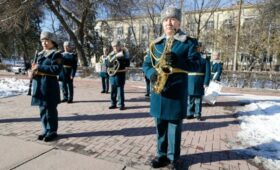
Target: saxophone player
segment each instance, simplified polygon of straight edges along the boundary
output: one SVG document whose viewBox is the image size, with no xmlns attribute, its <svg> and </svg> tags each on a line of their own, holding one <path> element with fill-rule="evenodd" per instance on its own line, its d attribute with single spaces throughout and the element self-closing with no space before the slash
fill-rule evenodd
<svg viewBox="0 0 280 170">
<path fill-rule="evenodd" d="M 160 37 L 154 40 L 150 45 L 149 52 L 145 58 L 143 65 L 143 70 L 146 76 L 150 79 L 152 88 L 150 100 L 151 101 L 150 108 L 150 114 L 155 118 L 155 122 L 157 133 L 157 154 L 156 158 L 152 160 L 150 164 L 152 168 L 159 168 L 169 166 L 171 170 L 180 168 L 180 153 L 181 131 L 183 118 L 185 117 L 187 105 L 187 74 L 194 66 L 191 58 L 197 57 L 199 55 L 196 50 L 197 46 L 197 40 L 187 36 L 188 35 L 180 30 L 181 17 L 181 13 L 180 9 L 173 7 L 168 7 L 163 10 L 161 14 L 161 18 L 164 34 Z M 162 88 L 156 87 L 161 86 Z"/>
<path fill-rule="evenodd" d="M 124 50 L 121 46 L 120 41 L 116 40 L 111 43 L 113 50 L 109 55 L 108 58 L 109 62 L 108 63 L 108 69 L 109 79 L 111 86 L 111 105 L 108 109 L 113 109 L 117 108 L 117 100 L 118 102 L 119 107 L 120 111 L 125 109 L 124 99 L 125 101 L 124 92 L 124 88 L 126 76 L 126 69 L 129 65 L 129 58 L 127 50 Z M 117 99 L 118 96 L 118 101 Z"/>
</svg>

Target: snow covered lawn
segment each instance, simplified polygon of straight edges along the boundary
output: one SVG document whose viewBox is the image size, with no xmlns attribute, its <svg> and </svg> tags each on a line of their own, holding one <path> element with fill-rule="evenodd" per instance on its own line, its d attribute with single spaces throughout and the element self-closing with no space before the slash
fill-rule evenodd
<svg viewBox="0 0 280 170">
<path fill-rule="evenodd" d="M 19 95 L 25 93 L 27 93 L 29 86 L 29 80 L 18 79 L 14 78 L 0 78 L 0 98 L 2 98 L 12 96 Z"/>
<path fill-rule="evenodd" d="M 265 169 L 274 170 L 280 170 L 280 97 L 271 96 L 241 95 L 236 96 L 241 102 L 245 100 L 249 101 L 250 103 L 240 110 L 238 119 L 241 121 L 241 130 L 238 134 L 237 139 L 238 144 L 234 145 L 234 149 L 240 149 L 246 153 L 250 155 L 255 156 L 254 160 L 257 164 L 261 164 Z"/>
</svg>

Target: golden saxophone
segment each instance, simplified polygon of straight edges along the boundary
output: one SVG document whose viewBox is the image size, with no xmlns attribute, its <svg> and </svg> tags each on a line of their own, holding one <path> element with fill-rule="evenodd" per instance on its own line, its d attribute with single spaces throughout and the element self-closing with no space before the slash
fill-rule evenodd
<svg viewBox="0 0 280 170">
<path fill-rule="evenodd" d="M 154 85 L 153 86 L 153 91 L 158 94 L 160 94 L 162 91 L 170 74 L 174 73 L 173 72 L 173 69 L 166 60 L 166 54 L 171 53 L 171 51 L 172 45 L 174 41 L 174 37 L 173 36 L 169 38 L 168 38 L 167 42 L 166 42 L 164 50 L 158 62 L 154 67 L 158 74 L 157 79 Z"/>
</svg>

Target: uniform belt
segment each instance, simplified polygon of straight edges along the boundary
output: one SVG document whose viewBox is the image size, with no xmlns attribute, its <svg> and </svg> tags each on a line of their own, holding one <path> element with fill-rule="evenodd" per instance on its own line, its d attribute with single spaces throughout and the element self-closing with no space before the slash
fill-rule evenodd
<svg viewBox="0 0 280 170">
<path fill-rule="evenodd" d="M 118 70 L 117 73 L 122 72 L 126 72 L 128 70 L 124 69 L 122 70 Z"/>
<path fill-rule="evenodd" d="M 179 68 L 173 68 L 172 71 L 172 73 L 184 73 L 190 75 L 197 75 L 201 76 L 206 75 L 204 73 L 190 72 L 187 71 Z"/>
<path fill-rule="evenodd" d="M 206 74 L 202 73 L 195 72 L 191 72 L 187 74 L 189 75 L 193 76 L 191 75 L 197 76 L 195 75 L 200 76 L 204 76 Z"/>
<path fill-rule="evenodd" d="M 72 66 L 67 65 L 63 65 L 64 68 L 71 68 Z"/>
<path fill-rule="evenodd" d="M 35 75 L 43 76 L 47 76 L 56 77 L 58 75 L 49 74 L 40 72 L 36 72 Z"/>
<path fill-rule="evenodd" d="M 185 70 L 178 68 L 172 68 L 172 73 L 183 73 L 188 74 L 189 72 Z"/>
</svg>

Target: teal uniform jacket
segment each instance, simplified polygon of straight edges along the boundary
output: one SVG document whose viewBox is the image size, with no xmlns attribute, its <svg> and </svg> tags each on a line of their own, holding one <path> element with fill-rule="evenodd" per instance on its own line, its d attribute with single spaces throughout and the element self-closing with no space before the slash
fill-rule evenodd
<svg viewBox="0 0 280 170">
<path fill-rule="evenodd" d="M 71 80 L 70 77 L 75 77 L 76 72 L 77 68 L 77 58 L 76 54 L 74 54 L 69 52 L 65 52 L 61 54 L 63 55 L 62 56 L 63 68 L 59 76 L 59 79 L 62 81 L 69 82 Z"/>
<path fill-rule="evenodd" d="M 220 81 L 220 77 L 222 73 L 223 67 L 223 63 L 219 60 L 213 60 L 211 63 L 211 80 L 213 80 Z M 215 77 L 212 77 L 216 74 L 214 73 L 217 73 Z"/>
<path fill-rule="evenodd" d="M 210 70 L 210 64 L 209 60 L 205 59 L 200 56 L 200 57 L 193 61 L 197 63 L 198 67 L 194 69 L 192 73 L 189 73 L 188 78 L 188 95 L 197 96 L 203 96 L 204 94 L 204 85 L 208 86 L 210 82 L 211 73 Z"/>
<path fill-rule="evenodd" d="M 169 76 L 166 83 L 164 88 L 160 95 L 157 94 L 152 91 L 150 101 L 150 113 L 153 117 L 164 120 L 179 120 L 184 118 L 185 116 L 187 105 L 187 74 L 183 73 L 174 73 Z M 174 40 L 171 51 L 175 54 L 176 60 L 175 67 L 185 70 L 190 71 L 196 66 L 194 64 L 191 60 L 200 54 L 196 52 L 197 44 L 197 40 L 189 37 L 183 32 L 179 31 L 174 36 Z M 153 66 L 152 61 L 151 51 L 150 51 L 144 61 L 143 66 L 143 71 L 149 80 L 156 71 Z M 160 57 L 164 49 L 166 40 L 165 36 L 162 36 L 154 41 L 155 45 L 154 49 L 152 52 L 158 58 Z M 153 84 L 150 85 L 153 87 Z"/>
<path fill-rule="evenodd" d="M 32 86 L 32 98 L 31 105 L 36 106 L 56 106 L 60 101 L 60 91 L 59 87 L 58 78 L 57 77 L 61 70 L 62 66 L 62 55 L 56 51 L 54 50 L 50 50 L 48 51 L 41 51 L 38 55 L 37 62 L 38 66 L 38 70 L 37 74 L 33 77 Z"/>
<path fill-rule="evenodd" d="M 102 55 L 100 59 L 101 68 L 102 68 L 100 73 L 99 74 L 100 77 L 107 78 L 110 76 L 108 75 L 106 67 L 108 66 L 108 59 L 107 58 L 105 59 L 104 60 Z M 103 69 L 104 68 L 106 69 Z"/>
<path fill-rule="evenodd" d="M 111 84 L 111 85 L 118 86 L 124 86 L 125 84 L 126 76 L 126 72 L 124 71 L 122 72 L 118 72 L 114 75 L 110 76 L 109 80 Z M 116 59 L 118 60 L 120 65 L 118 70 L 125 70 L 127 66 L 128 67 L 129 67 L 130 61 L 129 62 L 129 57 L 126 52 L 123 51 L 123 57 L 120 57 Z M 115 56 L 114 52 L 112 52 L 108 55 L 112 57 L 114 54 Z M 110 61 L 110 58 L 109 59 Z"/>
</svg>

